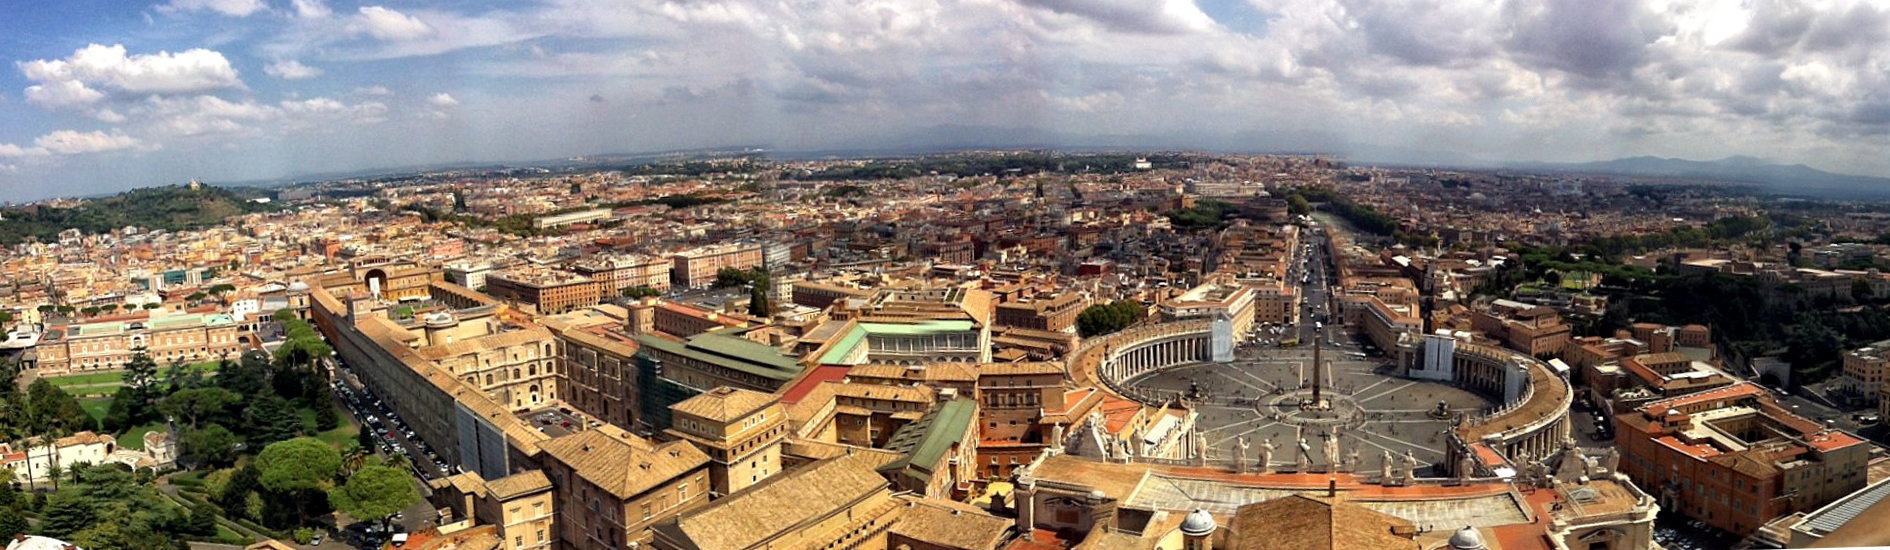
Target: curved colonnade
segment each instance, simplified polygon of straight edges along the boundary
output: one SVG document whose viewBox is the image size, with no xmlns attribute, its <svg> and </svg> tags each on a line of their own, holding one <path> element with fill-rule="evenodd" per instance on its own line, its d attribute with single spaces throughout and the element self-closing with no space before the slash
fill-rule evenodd
<svg viewBox="0 0 1890 550">
<path fill-rule="evenodd" d="M 1553 454 L 1569 436 L 1568 413 L 1573 395 L 1566 380 L 1555 374 L 1545 362 L 1511 350 L 1457 341 L 1451 350 L 1450 384 L 1493 397 L 1499 405 L 1465 415 L 1452 434 L 1447 451 L 1450 467 L 1457 476 L 1461 458 L 1479 458 L 1477 446 L 1487 447 L 1511 463 L 1535 462 Z M 1079 385 L 1094 386 L 1122 398 L 1159 406 L 1122 389 L 1120 382 L 1168 366 L 1209 361 L 1211 357 L 1211 321 L 1184 321 L 1148 324 L 1085 340 L 1066 360 L 1068 376 Z M 1487 458 L 1480 460 L 1486 473 L 1493 466 Z"/>
</svg>

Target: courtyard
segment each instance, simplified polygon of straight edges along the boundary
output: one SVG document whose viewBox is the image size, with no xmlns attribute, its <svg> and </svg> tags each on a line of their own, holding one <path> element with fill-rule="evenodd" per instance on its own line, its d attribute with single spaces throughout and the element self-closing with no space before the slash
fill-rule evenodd
<svg viewBox="0 0 1890 550">
<path fill-rule="evenodd" d="M 1199 412 L 1196 423 L 1211 451 L 1210 460 L 1224 463 L 1238 456 L 1236 446 L 1244 439 L 1248 446 L 1245 455 L 1250 465 L 1258 461 L 1267 442 L 1273 446 L 1269 463 L 1275 471 L 1296 469 L 1303 451 L 1309 465 L 1318 470 L 1328 463 L 1329 438 L 1337 437 L 1337 454 L 1342 461 L 1354 461 L 1354 472 L 1376 473 L 1387 454 L 1393 459 L 1393 472 L 1403 465 L 1407 454 L 1416 461 L 1418 478 L 1441 475 L 1446 435 L 1458 413 L 1472 412 L 1494 405 L 1482 395 L 1443 383 L 1397 377 L 1385 362 L 1338 350 L 1322 354 L 1332 366 L 1319 395 L 1324 406 L 1312 404 L 1312 351 L 1308 347 L 1283 349 L 1242 348 L 1235 361 L 1228 363 L 1193 363 L 1173 366 L 1122 381 L 1124 392 L 1160 395 L 1192 395 Z"/>
</svg>

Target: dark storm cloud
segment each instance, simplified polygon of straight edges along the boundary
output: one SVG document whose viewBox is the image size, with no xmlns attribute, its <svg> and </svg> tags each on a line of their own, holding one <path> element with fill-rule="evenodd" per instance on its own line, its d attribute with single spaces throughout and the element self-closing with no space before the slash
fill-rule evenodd
<svg viewBox="0 0 1890 550">
<path fill-rule="evenodd" d="M 1174 4 L 1160 0 L 1017 0 L 1020 4 L 1063 14 L 1081 17 L 1098 23 L 1112 30 L 1126 32 L 1150 34 L 1178 34 L 1199 30 L 1204 22 L 1199 13 L 1185 14 L 1172 13 L 1167 9 Z M 1192 4 L 1188 4 L 1189 9 L 1194 9 Z"/>
<path fill-rule="evenodd" d="M 1730 41 L 1730 45 L 1737 50 L 1768 56 L 1782 55 L 1797 45 L 1812 25 L 1816 12 L 1792 0 L 1762 0 L 1755 3 L 1755 11 L 1745 31 Z"/>
<path fill-rule="evenodd" d="M 1514 56 L 1527 65 L 1558 70 L 1593 79 L 1607 79 L 1627 74 L 1645 61 L 1647 46 L 1659 35 L 1643 5 L 1634 0 L 1548 0 L 1540 2 L 1516 0 L 1505 10 L 1510 19 L 1509 45 Z"/>
</svg>

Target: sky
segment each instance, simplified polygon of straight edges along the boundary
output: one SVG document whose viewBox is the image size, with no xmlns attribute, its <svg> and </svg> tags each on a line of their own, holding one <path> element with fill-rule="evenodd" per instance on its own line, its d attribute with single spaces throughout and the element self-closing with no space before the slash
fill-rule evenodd
<svg viewBox="0 0 1890 550">
<path fill-rule="evenodd" d="M 1019 141 L 1055 146 L 1104 145 L 1249 151 L 1300 151 L 1445 162 L 1586 161 L 1645 155 L 1709 160 L 1739 154 L 1844 173 L 1890 175 L 1890 3 L 1880 0 L 556 0 L 537 1 L 325 0 L 11 0 L 0 18 L 0 202 L 93 194 L 187 181 L 234 182 L 451 162 L 511 161 L 739 145 L 790 151 L 942 146 Z"/>
</svg>

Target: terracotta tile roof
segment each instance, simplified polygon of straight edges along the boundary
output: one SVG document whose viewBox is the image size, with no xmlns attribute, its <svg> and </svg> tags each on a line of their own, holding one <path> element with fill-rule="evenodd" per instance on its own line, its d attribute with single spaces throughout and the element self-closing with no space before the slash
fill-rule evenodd
<svg viewBox="0 0 1890 550">
<path fill-rule="evenodd" d="M 526 329 L 498 333 L 441 344 L 424 346 L 418 350 L 421 357 L 432 360 L 436 360 L 492 350 L 524 345 L 535 345 L 550 342 L 552 337 L 549 331 L 541 327 L 534 326 Z"/>
<path fill-rule="evenodd" d="M 655 445 L 631 434 L 605 426 L 542 442 L 538 445 L 553 458 L 569 466 L 577 475 L 621 499 L 631 498 L 706 465 L 710 458 L 700 450 L 686 441 L 676 441 Z"/>
<path fill-rule="evenodd" d="M 1757 386 L 1746 382 L 1742 382 L 1733 385 L 1653 402 L 1642 406 L 1641 410 L 1651 418 L 1661 418 L 1667 410 L 1685 407 L 1715 400 L 1727 400 L 1741 397 L 1762 395 L 1765 391 Z"/>
<path fill-rule="evenodd" d="M 1143 538 L 1116 531 L 1108 531 L 1097 529 L 1091 531 L 1082 541 L 1071 550 L 1149 550 L 1155 547 L 1156 540 Z"/>
<path fill-rule="evenodd" d="M 794 382 L 783 387 L 779 394 L 781 404 L 794 404 L 799 402 L 824 382 L 839 381 L 846 377 L 851 367 L 843 365 L 822 365 L 805 370 Z"/>
<path fill-rule="evenodd" d="M 534 470 L 526 471 L 497 479 L 486 483 L 486 487 L 492 497 L 501 501 L 525 495 L 552 489 L 551 482 L 542 470 Z"/>
<path fill-rule="evenodd" d="M 1042 529 L 1034 529 L 1030 532 L 1023 534 L 1006 546 L 1006 550 L 1062 550 L 1071 546 L 1059 538 L 1055 532 Z"/>
<path fill-rule="evenodd" d="M 1047 362 L 1040 362 L 983 363 L 978 365 L 978 374 L 982 376 L 989 375 L 997 376 L 1008 375 L 1023 375 L 1062 374 L 1066 371 L 1062 362 Z"/>
<path fill-rule="evenodd" d="M 1229 525 L 1229 548 L 1244 550 L 1305 550 L 1328 549 L 1359 550 L 1421 548 L 1415 540 L 1392 533 L 1394 529 L 1410 532 L 1415 529 L 1409 521 L 1344 502 L 1296 494 L 1240 507 Z"/>
<path fill-rule="evenodd" d="M 847 397 L 867 399 L 924 403 L 933 402 L 935 390 L 928 386 L 893 386 L 836 382 L 826 382 L 821 385 L 830 387 L 836 397 Z"/>
<path fill-rule="evenodd" d="M 977 550 L 994 550 L 1005 538 L 1012 528 L 1011 520 L 990 515 L 973 506 L 953 502 L 907 496 L 903 498 L 906 508 L 890 530 L 891 534 L 950 549 Z"/>
<path fill-rule="evenodd" d="M 708 507 L 684 513 L 671 524 L 658 525 L 658 529 L 666 531 L 679 540 L 688 540 L 698 550 L 742 550 L 764 542 L 781 532 L 838 512 L 849 504 L 875 492 L 887 490 L 888 484 L 865 459 L 849 455 L 822 461 L 776 476 L 724 498 Z"/>
<path fill-rule="evenodd" d="M 672 410 L 699 417 L 712 421 L 726 423 L 746 416 L 774 403 L 774 397 L 768 394 L 731 387 L 721 387 L 698 395 L 672 405 Z"/>
</svg>

